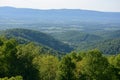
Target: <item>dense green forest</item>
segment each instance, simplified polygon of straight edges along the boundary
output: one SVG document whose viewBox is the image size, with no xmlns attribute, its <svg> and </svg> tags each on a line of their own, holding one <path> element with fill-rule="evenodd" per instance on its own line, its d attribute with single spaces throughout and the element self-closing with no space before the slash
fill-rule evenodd
<svg viewBox="0 0 120 80">
<path fill-rule="evenodd" d="M 116 54 L 120 52 L 120 30 L 103 31 L 89 31 L 91 32 L 87 31 L 88 32 L 82 31 L 76 31 L 73 30 L 69 31 L 61 33 L 52 33 L 51 35 L 57 39 L 74 47 L 74 50 L 78 52 L 83 51 L 84 51 L 97 48 L 98 49 L 105 54 Z"/>
<path fill-rule="evenodd" d="M 74 49 L 70 46 L 64 43 L 63 43 L 60 41 L 47 34 L 37 31 L 33 30 L 25 29 L 7 29 L 9 30 L 1 31 L 0 35 L 3 36 L 7 37 L 8 38 L 13 38 L 17 39 L 18 42 L 22 44 L 30 42 L 33 42 L 40 45 L 47 46 L 45 47 L 50 48 L 55 50 L 59 52 L 69 52 L 73 50 Z"/>
<path fill-rule="evenodd" d="M 100 51 L 96 49 L 84 52 L 76 53 L 77 52 L 72 52 L 68 54 L 60 56 L 56 56 L 48 53 L 44 54 L 43 55 L 44 51 L 42 53 L 40 46 L 37 45 L 33 43 L 20 44 L 14 39 L 10 39 L 2 38 L 1 36 L 0 41 L 0 80 L 120 80 L 120 54 L 114 55 L 106 55 L 108 56 L 103 55 Z"/>
<path fill-rule="evenodd" d="M 46 50 L 51 53 L 57 54 L 58 53 L 64 53 L 62 54 L 68 53 L 72 51 L 81 52 L 85 52 L 83 51 L 94 49 L 98 49 L 103 53 L 108 55 L 111 54 L 116 54 L 120 52 L 120 32 L 119 30 L 111 31 L 101 31 L 89 32 L 77 31 L 73 31 L 75 30 L 59 33 L 52 33 L 50 34 L 37 31 L 33 30 L 25 29 L 21 29 L 17 28 L 19 29 L 9 29 L 4 31 L 0 31 L 0 35 L 5 37 L 9 39 L 10 38 L 15 38 L 18 42 L 18 43 L 22 44 L 26 44 L 30 42 L 34 42 L 36 44 L 40 46 L 44 46 L 43 50 L 46 51 Z"/>
</svg>

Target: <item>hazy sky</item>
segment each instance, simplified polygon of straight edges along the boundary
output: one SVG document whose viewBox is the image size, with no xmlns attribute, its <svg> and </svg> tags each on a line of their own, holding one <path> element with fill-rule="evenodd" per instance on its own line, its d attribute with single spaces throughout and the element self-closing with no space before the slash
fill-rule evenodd
<svg viewBox="0 0 120 80">
<path fill-rule="evenodd" d="M 0 6 L 11 6 L 23 8 L 29 8 L 44 9 L 59 9 L 63 8 L 72 9 L 85 9 L 90 10 L 105 11 L 112 11 L 117 12 L 119 11 L 120 13 L 120 0 L 0 0 Z"/>
</svg>

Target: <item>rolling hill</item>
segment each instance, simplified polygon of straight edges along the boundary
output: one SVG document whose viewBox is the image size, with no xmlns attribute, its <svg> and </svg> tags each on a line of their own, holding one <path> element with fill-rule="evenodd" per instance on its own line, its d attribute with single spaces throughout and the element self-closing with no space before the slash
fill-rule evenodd
<svg viewBox="0 0 120 80">
<path fill-rule="evenodd" d="M 68 32 L 59 33 L 53 34 L 55 33 L 51 34 L 51 35 L 56 38 L 64 42 L 75 45 L 83 42 L 92 42 L 97 41 L 103 39 L 101 36 L 96 35 L 83 32 L 77 31 L 66 31 Z"/>
<path fill-rule="evenodd" d="M 71 45 L 74 46 L 76 51 L 81 51 L 79 52 L 93 49 L 97 49 L 96 48 L 102 51 L 103 53 L 108 54 L 115 54 L 120 53 L 120 30 L 115 30 L 117 31 L 110 31 L 102 32 L 97 34 L 97 32 L 93 34 L 91 33 L 81 32 L 77 31 L 79 32 L 75 31 L 70 31 L 62 33 L 51 34 L 52 36 L 60 40 L 61 41 L 62 41 Z"/>
<path fill-rule="evenodd" d="M 69 52 L 73 50 L 73 48 L 69 46 L 68 45 L 61 42 L 55 39 L 51 36 L 47 34 L 39 32 L 39 31 L 30 30 L 26 29 L 8 29 L 10 30 L 2 31 L 1 34 L 2 35 L 8 38 L 15 38 L 21 43 L 32 42 L 36 42 L 34 43 L 40 44 L 44 46 L 46 46 L 58 51 L 63 52 Z"/>
</svg>

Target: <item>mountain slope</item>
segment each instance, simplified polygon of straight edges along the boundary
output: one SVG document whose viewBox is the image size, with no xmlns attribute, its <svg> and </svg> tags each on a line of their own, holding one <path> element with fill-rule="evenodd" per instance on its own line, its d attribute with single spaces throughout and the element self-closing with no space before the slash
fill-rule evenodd
<svg viewBox="0 0 120 80">
<path fill-rule="evenodd" d="M 60 9 L 46 10 L 30 9 L 19 8 L 7 7 L 0 7 L 0 18 L 2 19 L 1 22 L 3 21 L 4 23 L 4 19 L 6 22 L 7 20 L 13 22 L 11 21 L 15 22 L 13 21 L 20 22 L 34 22 L 32 23 L 43 22 L 47 23 L 54 22 L 52 23 L 58 22 L 56 23 L 60 22 L 58 23 L 62 22 L 64 23 L 65 22 L 110 22 L 108 23 L 113 22 L 111 23 L 115 22 L 116 23 L 120 21 L 120 13 L 118 12 L 103 12 L 93 11 L 87 10 L 71 9 Z"/>
<path fill-rule="evenodd" d="M 106 31 L 97 34 L 97 33 L 92 34 L 92 33 L 83 32 L 77 31 L 70 31 L 62 33 L 51 34 L 51 35 L 59 40 L 64 42 L 70 44 L 75 47 L 76 51 L 84 51 L 94 49 L 96 48 L 102 51 L 103 53 L 108 54 L 115 54 L 120 53 L 120 30 L 115 30 L 117 31 L 108 31 L 104 32 Z"/>
<path fill-rule="evenodd" d="M 120 30 L 115 30 L 117 31 L 112 31 L 102 35 L 104 36 L 102 37 L 112 39 L 116 38 L 120 38 Z"/>
<path fill-rule="evenodd" d="M 120 38 L 115 38 L 117 39 L 112 39 L 101 41 L 100 43 L 96 44 L 96 48 L 100 49 L 101 51 L 107 54 L 116 54 L 120 53 Z"/>
<path fill-rule="evenodd" d="M 36 31 L 24 29 L 12 29 L 4 31 L 0 34 L 6 36 L 8 38 L 15 38 L 19 40 L 23 43 L 27 41 L 30 42 L 28 41 L 32 42 L 30 41 L 37 43 L 37 44 L 41 44 L 45 46 L 49 47 L 55 50 L 62 52 L 69 52 L 73 49 L 71 47 L 66 44 L 63 43 L 55 39 L 47 34 L 46 34 Z"/>
<path fill-rule="evenodd" d="M 61 33 L 51 34 L 51 35 L 59 40 L 70 44 L 77 45 L 84 42 L 93 42 L 103 39 L 101 36 L 96 35 L 83 32 L 77 31 L 69 31 Z"/>
</svg>

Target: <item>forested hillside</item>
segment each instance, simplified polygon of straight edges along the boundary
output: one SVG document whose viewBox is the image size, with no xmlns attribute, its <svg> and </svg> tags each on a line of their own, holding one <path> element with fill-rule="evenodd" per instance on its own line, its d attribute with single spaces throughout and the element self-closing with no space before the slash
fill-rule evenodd
<svg viewBox="0 0 120 80">
<path fill-rule="evenodd" d="M 52 36 L 65 43 L 67 43 L 72 46 L 74 46 L 76 51 L 84 51 L 92 49 L 98 49 L 104 53 L 105 54 L 116 54 L 120 52 L 120 30 L 110 31 L 102 31 L 98 32 L 100 31 L 89 32 L 79 31 L 73 31 L 75 30 L 61 33 L 51 34 Z"/>
<path fill-rule="evenodd" d="M 82 42 L 92 42 L 97 41 L 103 39 L 102 37 L 94 34 L 86 33 L 82 31 L 76 31 L 72 30 L 74 31 L 69 31 L 61 33 L 59 33 L 53 34 L 55 33 L 51 34 L 51 35 L 56 38 L 64 42 L 68 43 L 72 45 L 73 43 L 73 45 L 78 44 L 80 44 Z"/>
<path fill-rule="evenodd" d="M 13 38 L 17 39 L 19 43 L 36 42 L 34 43 L 45 46 L 53 49 L 60 52 L 69 52 L 73 50 L 73 48 L 68 45 L 61 42 L 55 39 L 51 36 L 47 34 L 39 32 L 39 31 L 30 30 L 26 29 L 8 29 L 10 30 L 2 31 L 0 35 L 3 36 L 7 37 L 8 38 Z"/>
<path fill-rule="evenodd" d="M 78 52 L 83 52 L 87 50 L 96 49 L 98 49 L 105 54 L 116 54 L 120 52 L 120 34 L 119 30 L 115 31 L 111 31 L 100 33 L 95 33 L 93 34 L 92 32 L 88 33 L 80 31 L 70 31 L 61 33 L 57 33 L 47 34 L 37 31 L 25 29 L 7 29 L 9 30 L 2 31 L 1 30 L 0 35 L 8 38 L 13 38 L 17 39 L 18 42 L 22 44 L 29 43 L 29 42 L 33 42 L 39 45 L 44 46 L 46 47 L 42 49 L 46 49 L 56 53 L 57 51 L 61 53 L 65 53 L 70 52 L 74 50 Z"/>
<path fill-rule="evenodd" d="M 120 60 L 120 54 L 107 56 L 103 56 L 102 52 L 101 52 L 98 50 L 93 50 L 87 51 L 83 53 L 78 53 L 72 52 L 61 57 L 54 56 L 49 54 L 43 54 L 43 53 L 38 50 L 40 50 L 39 46 L 35 46 L 34 44 L 18 44 L 16 40 L 14 39 L 9 39 L 1 38 L 0 41 L 0 80 L 119 80 L 120 78 L 120 64 L 119 66 Z"/>
</svg>

